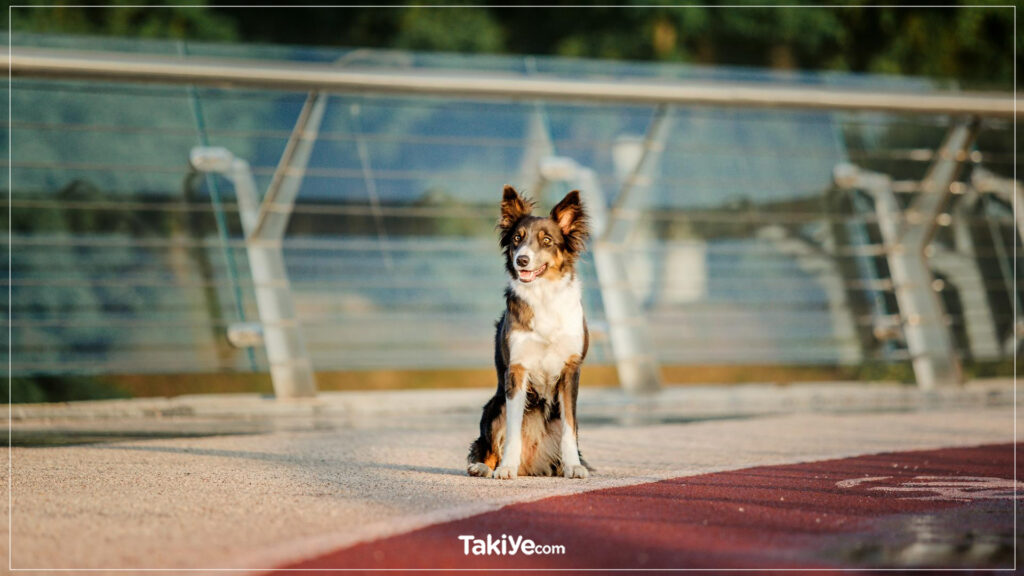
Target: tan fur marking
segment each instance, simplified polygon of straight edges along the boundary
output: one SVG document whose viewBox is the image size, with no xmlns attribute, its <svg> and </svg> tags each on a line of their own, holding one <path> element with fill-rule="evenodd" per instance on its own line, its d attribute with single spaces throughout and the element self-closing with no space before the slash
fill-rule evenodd
<svg viewBox="0 0 1024 576">
<path fill-rule="evenodd" d="M 572 354 L 566 361 L 562 370 L 561 375 L 564 378 L 572 374 L 576 370 L 578 369 L 582 362 L 581 356 L 577 354 Z"/>
<path fill-rule="evenodd" d="M 555 420 L 549 423 L 545 422 L 544 415 L 537 410 L 526 414 L 524 418 L 522 434 L 523 450 L 518 473 L 524 475 L 546 476 L 551 474 L 551 464 L 559 462 L 561 435 L 561 420 Z"/>
<path fill-rule="evenodd" d="M 487 456 L 483 463 L 493 470 L 497 467 L 498 463 L 498 455 L 493 449 Z"/>
<path fill-rule="evenodd" d="M 521 456 L 521 461 L 520 470 L 529 470 L 535 457 L 540 439 L 527 437 L 526 433 L 524 432 L 523 444 Z M 521 473 L 525 474 L 528 472 L 523 472 Z"/>
<path fill-rule="evenodd" d="M 525 393 L 527 374 L 526 368 L 519 364 L 515 364 L 509 367 L 509 375 L 505 384 L 505 389 L 506 397 L 511 396 L 514 391 L 520 391 Z"/>
<path fill-rule="evenodd" d="M 579 367 L 582 362 L 582 358 L 578 355 L 573 354 L 566 362 L 560 374 L 558 385 L 558 394 L 564 408 L 565 419 L 569 428 L 575 430 L 576 428 L 573 411 L 569 394 L 569 387 L 572 375 Z"/>
<path fill-rule="evenodd" d="M 573 260 L 584 250 L 586 241 L 589 236 L 589 228 L 588 221 L 581 202 L 579 191 L 573 190 L 551 210 L 550 219 L 558 226 L 566 242 L 566 246 L 570 254 L 570 259 Z"/>
<path fill-rule="evenodd" d="M 558 220 L 557 222 L 563 233 L 568 233 L 571 229 L 570 227 L 575 217 L 575 213 L 570 210 L 565 210 L 558 214 Z"/>
<path fill-rule="evenodd" d="M 505 435 L 506 408 L 503 406 L 497 418 L 494 419 L 491 424 L 491 438 L 492 444 L 490 452 L 485 459 L 485 463 L 494 470 L 496 468 L 503 454 Z"/>
<path fill-rule="evenodd" d="M 552 280 L 560 279 L 566 272 L 566 260 L 562 251 L 558 250 L 553 252 L 552 258 L 552 262 L 549 266 L 549 273 Z"/>
</svg>

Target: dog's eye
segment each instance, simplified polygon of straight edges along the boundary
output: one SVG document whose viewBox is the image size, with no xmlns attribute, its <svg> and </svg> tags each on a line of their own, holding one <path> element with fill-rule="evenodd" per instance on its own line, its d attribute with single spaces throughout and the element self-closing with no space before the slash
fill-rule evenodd
<svg viewBox="0 0 1024 576">
<path fill-rule="evenodd" d="M 551 237 L 544 237 L 542 241 L 543 245 L 545 246 L 549 246 L 553 243 Z"/>
<path fill-rule="evenodd" d="M 522 240 L 522 236 L 520 234 L 516 234 L 513 239 L 513 242 L 517 244 Z"/>
</svg>

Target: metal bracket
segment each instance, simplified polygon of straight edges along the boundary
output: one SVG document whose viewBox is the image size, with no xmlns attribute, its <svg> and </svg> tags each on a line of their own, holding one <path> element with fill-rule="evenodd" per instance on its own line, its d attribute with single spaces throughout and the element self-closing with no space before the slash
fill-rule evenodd
<svg viewBox="0 0 1024 576">
<path fill-rule="evenodd" d="M 1015 223 L 1019 237 L 1024 238 L 1024 200 L 1024 186 L 1018 181 L 998 176 L 992 172 L 980 167 L 974 167 L 971 176 L 971 185 L 980 193 L 992 193 L 1011 206 L 1015 206 L 1019 209 L 1014 210 Z"/>
<path fill-rule="evenodd" d="M 306 100 L 264 200 L 260 202 L 250 166 L 246 161 L 236 157 L 224 148 L 194 148 L 191 155 L 192 165 L 199 171 L 221 173 L 233 183 L 237 198 L 262 331 L 262 341 L 265 347 L 276 397 L 280 399 L 316 396 L 314 371 L 293 301 L 281 244 L 324 113 L 327 97 L 312 92 Z"/>
<path fill-rule="evenodd" d="M 981 167 L 975 167 L 971 175 L 971 185 L 979 195 L 992 194 L 1011 207 L 1018 236 L 1024 241 L 1024 208 L 1024 188 L 1019 181 L 1001 177 Z M 1014 304 L 1015 310 L 1020 310 L 1022 305 L 1019 294 L 1014 285 L 1013 278 L 1014 272 L 1009 265 L 1009 255 L 1000 241 L 996 240 L 995 245 L 1007 291 Z M 1016 319 L 1013 334 L 1003 343 L 1003 350 L 1007 353 L 1013 355 L 1017 354 L 1024 339 L 1024 320 Z M 998 234 L 990 220 L 989 227 L 994 239 Z"/>
</svg>

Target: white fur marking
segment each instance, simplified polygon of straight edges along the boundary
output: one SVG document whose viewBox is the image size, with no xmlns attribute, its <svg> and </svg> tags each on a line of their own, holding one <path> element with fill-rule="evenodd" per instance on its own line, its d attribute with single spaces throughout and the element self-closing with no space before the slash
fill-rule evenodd
<svg viewBox="0 0 1024 576">
<path fill-rule="evenodd" d="M 533 250 L 528 247 L 529 246 L 525 244 L 513 253 L 513 263 L 515 263 L 519 256 L 525 256 L 528 258 L 531 265 L 535 262 L 535 254 Z"/>
<path fill-rule="evenodd" d="M 571 409 L 568 398 L 562 398 L 560 404 L 562 433 L 561 440 L 561 457 L 563 469 L 563 476 L 570 479 L 575 478 L 586 479 L 589 475 L 589 471 L 581 464 L 576 436 L 573 427 L 570 426 L 566 417 Z"/>
<path fill-rule="evenodd" d="M 467 470 L 468 474 L 471 476 L 483 477 L 487 478 L 492 475 L 492 471 L 486 464 L 481 462 L 479 462 L 468 465 Z"/>
<path fill-rule="evenodd" d="M 561 459 L 563 464 L 563 468 L 567 469 L 572 466 L 580 466 L 580 462 L 578 446 L 574 428 L 570 426 L 566 417 L 571 411 L 569 404 L 570 398 L 562 398 L 560 404 L 562 433 L 561 438 Z"/>
<path fill-rule="evenodd" d="M 525 408 L 526 393 L 524 387 L 516 383 L 516 387 L 511 398 L 506 398 L 506 427 L 505 442 L 501 462 L 494 472 L 493 477 L 500 479 L 511 479 L 517 477 L 521 461 L 522 443 L 522 427 Z"/>
<path fill-rule="evenodd" d="M 546 395 L 547 388 L 554 384 L 566 362 L 572 355 L 581 355 L 584 341 L 583 326 L 583 309 L 581 299 L 582 290 L 578 279 L 566 275 L 554 281 L 542 277 L 526 285 L 515 280 L 510 281 L 513 292 L 530 306 L 534 314 L 530 331 L 514 330 L 509 335 L 510 365 L 520 364 L 524 367 L 530 381 L 540 394 Z"/>
</svg>

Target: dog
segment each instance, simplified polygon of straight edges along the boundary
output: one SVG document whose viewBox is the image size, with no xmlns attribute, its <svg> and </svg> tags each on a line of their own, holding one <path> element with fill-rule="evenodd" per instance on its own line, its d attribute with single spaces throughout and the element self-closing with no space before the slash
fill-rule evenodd
<svg viewBox="0 0 1024 576">
<path fill-rule="evenodd" d="M 467 471 L 471 476 L 513 479 L 520 475 L 553 476 L 586 479 L 591 467 L 582 459 L 578 446 L 576 410 L 581 365 L 589 348 L 589 334 L 583 310 L 581 284 L 576 267 L 589 237 L 588 219 L 578 191 L 569 192 L 551 211 L 549 217 L 531 215 L 535 204 L 510 186 L 504 187 L 498 231 L 509 283 L 505 291 L 506 308 L 496 326 L 494 357 L 498 381 L 496 393 L 484 406 L 480 424 L 480 436 L 470 446 Z"/>
</svg>

